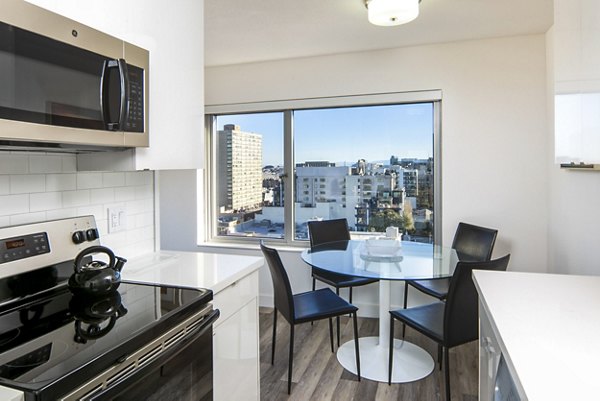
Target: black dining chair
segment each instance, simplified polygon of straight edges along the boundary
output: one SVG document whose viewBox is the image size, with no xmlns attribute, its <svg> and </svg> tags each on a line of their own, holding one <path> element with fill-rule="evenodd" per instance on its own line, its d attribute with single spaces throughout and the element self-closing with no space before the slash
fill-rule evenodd
<svg viewBox="0 0 600 401">
<path fill-rule="evenodd" d="M 353 320 L 357 373 L 358 378 L 360 382 L 360 366 L 359 343 L 357 319 L 357 312 L 358 308 L 336 295 L 328 288 L 293 295 L 288 276 L 277 250 L 266 246 L 261 242 L 260 246 L 270 271 L 274 289 L 274 312 L 271 365 L 274 361 L 276 341 L 277 313 L 281 313 L 290 325 L 289 361 L 288 368 L 288 395 L 291 391 L 291 381 L 293 358 L 294 336 L 294 325 L 324 319 L 329 319 L 329 324 L 331 351 L 334 351 L 332 318 L 351 313 Z"/>
<path fill-rule="evenodd" d="M 494 229 L 487 228 L 460 222 L 455 233 L 452 246 L 456 251 L 459 261 L 489 261 L 491 258 L 498 231 Z M 407 308 L 408 292 L 409 285 L 424 293 L 440 300 L 446 299 L 450 284 L 451 278 L 444 278 L 442 279 L 405 281 L 404 300 L 404 308 Z"/>
<path fill-rule="evenodd" d="M 467 262 L 463 261 L 458 262 L 450 284 L 448 295 L 445 302 L 439 301 L 431 304 L 404 309 L 390 311 L 390 345 L 388 383 L 391 384 L 393 361 L 394 321 L 398 320 L 435 341 L 442 348 L 443 352 L 445 375 L 446 401 L 450 401 L 449 349 L 478 339 L 478 295 L 472 277 L 472 270 L 485 270 L 506 271 L 509 262 L 510 254 L 492 261 Z"/>
<path fill-rule="evenodd" d="M 344 217 L 343 219 L 337 219 L 308 222 L 308 229 L 311 248 L 323 244 L 338 241 L 350 240 L 351 239 L 347 221 Z M 349 288 L 349 302 L 352 303 L 352 291 L 353 287 L 360 286 L 376 282 L 376 279 L 363 278 L 340 274 L 329 272 L 325 270 L 313 267 L 312 270 L 312 286 L 313 292 L 316 288 L 316 279 L 335 288 L 337 296 L 342 288 Z M 339 347 L 340 339 L 339 335 L 340 331 L 339 317 L 336 318 L 337 334 L 337 342 Z"/>
</svg>

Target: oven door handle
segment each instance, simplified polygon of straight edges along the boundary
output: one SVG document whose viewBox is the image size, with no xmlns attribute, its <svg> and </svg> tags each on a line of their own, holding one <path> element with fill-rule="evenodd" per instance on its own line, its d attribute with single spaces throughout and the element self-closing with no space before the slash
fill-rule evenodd
<svg viewBox="0 0 600 401">
<path fill-rule="evenodd" d="M 110 399 L 119 393 L 119 387 L 129 381 L 138 381 L 143 379 L 147 375 L 151 373 L 157 368 L 163 365 L 184 350 L 188 345 L 192 343 L 200 337 L 206 334 L 206 331 L 212 328 L 213 323 L 217 320 L 220 315 L 219 309 L 213 311 L 204 318 L 202 322 L 176 344 L 163 353 L 157 358 L 143 367 L 135 370 L 130 374 L 119 379 L 99 392 L 95 393 L 91 397 L 82 399 L 93 401 L 98 401 Z"/>
</svg>

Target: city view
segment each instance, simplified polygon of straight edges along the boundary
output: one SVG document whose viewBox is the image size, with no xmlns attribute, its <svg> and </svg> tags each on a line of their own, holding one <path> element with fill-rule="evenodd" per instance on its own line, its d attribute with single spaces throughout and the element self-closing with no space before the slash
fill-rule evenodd
<svg viewBox="0 0 600 401">
<path fill-rule="evenodd" d="M 351 231 L 381 233 L 389 226 L 396 226 L 410 241 L 433 242 L 433 174 L 434 170 L 432 121 L 429 104 L 356 108 L 315 110 L 296 112 L 294 116 L 295 129 L 294 138 L 294 175 L 290 181 L 285 176 L 283 157 L 283 134 L 277 128 L 270 136 L 268 126 L 277 127 L 282 117 L 280 113 L 217 117 L 217 179 L 218 223 L 218 236 L 284 238 L 286 224 L 294 224 L 294 239 L 307 240 L 307 223 L 312 220 L 347 219 Z M 426 122 L 408 123 L 402 125 L 410 134 L 403 133 L 397 124 L 388 122 L 394 129 L 383 127 L 358 127 L 347 119 L 341 120 L 340 113 L 351 111 L 353 116 L 364 114 L 371 116 L 393 111 L 395 116 L 400 115 L 399 110 L 409 117 L 420 118 Z M 285 221 L 284 202 L 292 191 L 295 215 L 294 223 Z M 333 127 L 326 130 L 328 140 L 322 139 L 327 119 L 343 126 L 337 132 Z M 401 143 L 411 143 L 412 149 L 403 154 Z M 365 135 L 365 129 L 375 130 L 378 135 Z M 354 156 L 354 160 L 345 160 L 344 156 Z M 411 109 L 410 106 L 417 106 L 425 111 Z M 293 191 L 287 189 L 285 185 L 293 185 Z M 262 128 L 254 121 L 261 119 Z M 338 121 L 346 121 L 348 125 L 344 126 Z M 352 134 L 361 130 L 361 136 Z M 314 135 L 316 126 L 320 134 Z M 417 140 L 408 135 L 420 136 Z M 418 153 L 422 157 L 410 157 Z"/>
</svg>

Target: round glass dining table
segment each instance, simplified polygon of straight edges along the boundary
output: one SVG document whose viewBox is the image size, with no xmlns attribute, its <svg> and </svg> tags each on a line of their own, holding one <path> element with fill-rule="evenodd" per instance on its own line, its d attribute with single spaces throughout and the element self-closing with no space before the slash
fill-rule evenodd
<svg viewBox="0 0 600 401">
<path fill-rule="evenodd" d="M 371 380 L 388 382 L 388 362 L 389 348 L 391 280 L 403 281 L 445 278 L 451 276 L 458 260 L 454 249 L 428 244 L 382 239 L 340 241 L 323 244 L 304 250 L 301 255 L 304 262 L 313 267 L 335 273 L 379 280 L 379 335 L 375 337 L 363 337 L 359 339 L 360 348 L 361 376 Z M 427 376 L 433 371 L 435 364 L 430 354 L 416 345 L 400 339 L 394 339 L 394 366 L 392 374 L 392 382 L 411 382 Z M 356 367 L 353 341 L 348 341 L 338 349 L 337 356 L 339 362 L 345 369 L 356 374 Z"/>
</svg>

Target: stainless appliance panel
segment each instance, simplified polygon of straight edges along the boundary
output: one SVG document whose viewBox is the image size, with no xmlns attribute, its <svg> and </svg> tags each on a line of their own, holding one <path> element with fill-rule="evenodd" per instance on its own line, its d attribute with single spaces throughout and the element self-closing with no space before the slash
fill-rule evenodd
<svg viewBox="0 0 600 401">
<path fill-rule="evenodd" d="M 147 86 L 149 55 L 147 51 L 21 0 L 8 0 L 3 3 L 3 11 L 0 20 L 4 23 L 0 33 L 0 140 L 6 146 L 13 146 L 13 142 L 28 143 L 52 143 L 114 147 L 148 146 L 148 90 Z M 120 81 L 113 68 L 103 69 L 103 60 L 125 60 L 131 74 L 120 72 Z M 107 120 L 116 104 L 122 112 L 117 124 L 112 120 Z M 109 98 L 118 103 L 104 104 Z"/>
</svg>

